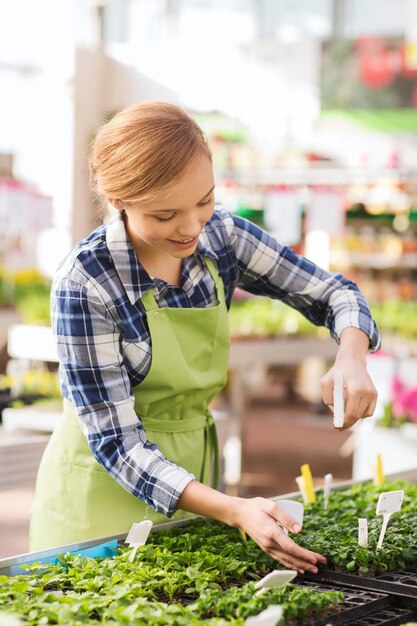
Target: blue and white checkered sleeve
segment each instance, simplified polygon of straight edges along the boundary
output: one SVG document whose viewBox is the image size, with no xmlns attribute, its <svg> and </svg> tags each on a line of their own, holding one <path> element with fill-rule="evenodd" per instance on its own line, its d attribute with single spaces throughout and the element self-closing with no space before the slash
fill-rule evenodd
<svg viewBox="0 0 417 626">
<path fill-rule="evenodd" d="M 72 280 L 62 278 L 54 282 L 52 293 L 52 323 L 57 345 L 64 391 L 75 405 L 82 428 L 95 458 L 121 486 L 156 510 L 169 517 L 175 512 L 181 493 L 194 476 L 164 457 L 156 445 L 148 441 L 140 419 L 134 409 L 134 398 L 127 372 L 123 362 L 120 331 L 94 285 L 80 284 Z M 143 363 L 151 357 L 144 347 L 143 352 Z"/>
<path fill-rule="evenodd" d="M 368 335 L 370 352 L 380 348 L 380 333 L 371 313 L 368 303 L 356 284 L 339 274 L 325 271 L 289 247 L 281 245 L 277 240 L 251 222 L 237 216 L 226 213 L 224 220 L 235 256 L 239 275 L 237 285 L 252 293 L 279 299 L 296 309 L 315 325 L 326 326 L 337 343 L 343 330 L 348 327 L 355 327 L 362 330 Z"/>
</svg>

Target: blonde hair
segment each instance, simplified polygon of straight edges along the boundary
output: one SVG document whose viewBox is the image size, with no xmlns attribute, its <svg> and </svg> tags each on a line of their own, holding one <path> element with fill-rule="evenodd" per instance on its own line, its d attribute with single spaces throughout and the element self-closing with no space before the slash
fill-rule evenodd
<svg viewBox="0 0 417 626">
<path fill-rule="evenodd" d="M 166 102 L 156 101 L 144 101 L 128 107 L 116 114 L 111 120 L 100 127 L 93 142 L 89 164 L 91 188 L 100 196 L 125 202 L 146 201 L 160 198 L 175 184 L 175 180 L 181 175 L 192 158 L 199 153 L 205 153 L 211 160 L 211 154 L 204 133 L 195 121 L 180 107 Z"/>
</svg>

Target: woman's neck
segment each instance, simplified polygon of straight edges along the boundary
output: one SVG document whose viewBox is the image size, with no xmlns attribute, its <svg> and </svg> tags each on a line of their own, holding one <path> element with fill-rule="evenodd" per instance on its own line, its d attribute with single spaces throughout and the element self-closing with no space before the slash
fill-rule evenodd
<svg viewBox="0 0 417 626">
<path fill-rule="evenodd" d="M 137 257 L 140 262 L 151 278 L 159 278 L 172 285 L 179 287 L 181 286 L 182 263 L 182 259 L 176 258 L 162 253 L 158 255 L 154 250 L 148 250 L 140 246 L 134 246 Z"/>
<path fill-rule="evenodd" d="M 181 286 L 182 259 L 174 257 L 156 249 L 133 237 L 129 231 L 129 226 L 126 219 L 124 219 L 125 226 L 127 233 L 135 251 L 137 258 L 149 275 L 153 278 L 159 278 L 172 285 L 179 287 Z"/>
</svg>

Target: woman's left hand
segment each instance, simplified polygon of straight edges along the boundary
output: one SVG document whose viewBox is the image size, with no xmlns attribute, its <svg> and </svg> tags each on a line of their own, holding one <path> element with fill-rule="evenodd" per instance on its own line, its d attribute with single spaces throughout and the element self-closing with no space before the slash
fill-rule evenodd
<svg viewBox="0 0 417 626">
<path fill-rule="evenodd" d="M 362 331 L 352 328 L 348 328 L 341 334 L 341 344 L 333 366 L 330 370 L 321 380 L 322 394 L 324 403 L 333 411 L 334 373 L 343 373 L 345 405 L 344 426 L 337 430 L 345 430 L 351 427 L 360 419 L 373 415 L 377 400 L 377 391 L 367 370 L 366 359 L 369 341 L 367 337 Z"/>
</svg>

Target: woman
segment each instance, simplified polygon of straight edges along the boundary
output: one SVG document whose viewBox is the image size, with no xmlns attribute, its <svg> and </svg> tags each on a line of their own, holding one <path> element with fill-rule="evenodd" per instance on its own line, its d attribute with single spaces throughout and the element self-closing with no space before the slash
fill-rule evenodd
<svg viewBox="0 0 417 626">
<path fill-rule="evenodd" d="M 38 550 L 129 530 L 132 523 L 148 517 L 157 522 L 191 513 L 209 516 L 245 530 L 267 553 L 290 568 L 315 572 L 325 557 L 299 547 L 282 529 L 300 532 L 300 527 L 278 505 L 266 499 L 230 497 L 215 490 L 217 435 L 208 406 L 226 382 L 229 344 L 227 310 L 235 287 L 281 300 L 298 309 L 315 324 L 326 325 L 340 345 L 334 366 L 322 381 L 324 402 L 331 406 L 334 369 L 343 371 L 347 396 L 345 427 L 373 413 L 377 394 L 366 370 L 366 353 L 378 347 L 379 335 L 366 302 L 356 286 L 342 277 L 326 273 L 249 222 L 215 206 L 213 169 L 209 147 L 201 129 L 183 110 L 171 104 L 151 101 L 134 105 L 120 112 L 100 129 L 94 141 L 90 165 L 92 183 L 99 196 L 113 205 L 118 215 L 77 245 L 59 267 L 52 289 L 52 320 L 59 353 L 64 406 L 63 420 L 53 434 L 41 464 L 31 526 L 31 549 Z"/>
</svg>

